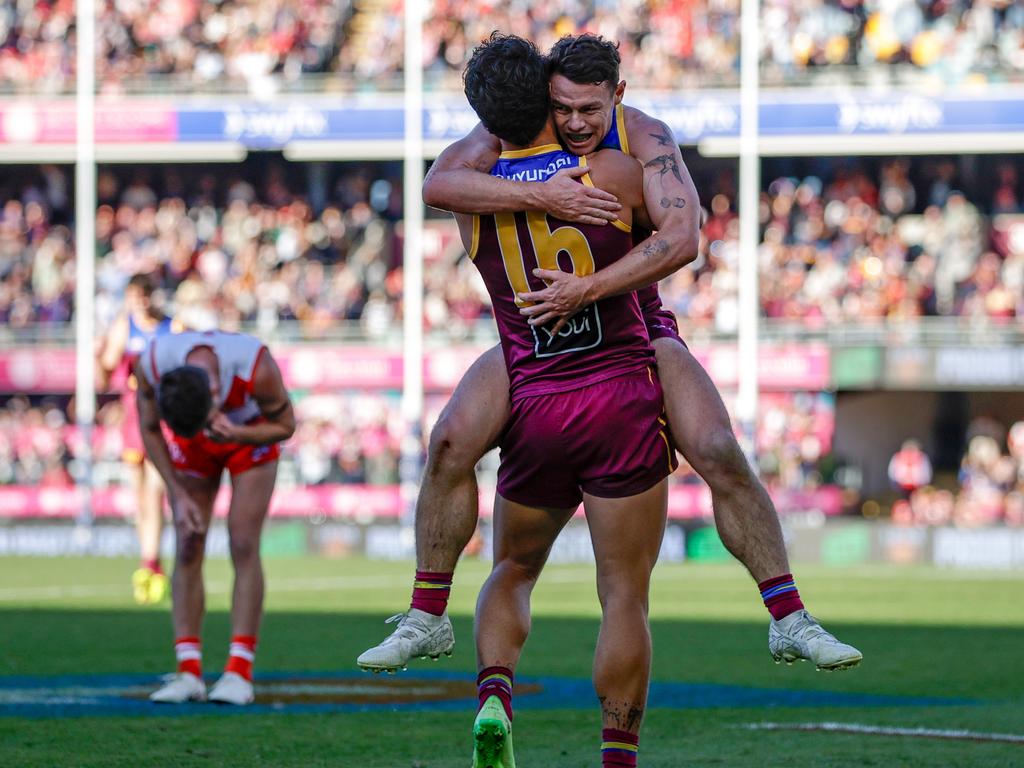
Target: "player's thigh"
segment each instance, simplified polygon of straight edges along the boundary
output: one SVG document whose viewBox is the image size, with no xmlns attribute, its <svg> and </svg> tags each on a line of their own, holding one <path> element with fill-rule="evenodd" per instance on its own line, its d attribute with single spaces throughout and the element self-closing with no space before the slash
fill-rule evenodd
<svg viewBox="0 0 1024 768">
<path fill-rule="evenodd" d="M 662 480 L 641 493 L 623 498 L 601 498 L 588 494 L 584 494 L 584 504 L 598 571 L 599 588 L 619 582 L 645 585 L 659 554 L 666 524 L 668 481 Z"/>
<path fill-rule="evenodd" d="M 509 379 L 500 346 L 495 346 L 484 353 L 474 362 L 463 376 L 442 412 L 432 431 L 430 445 L 432 454 L 444 450 L 455 450 L 467 456 L 475 456 L 477 460 L 493 447 L 508 420 L 510 411 L 509 388 Z"/>
<path fill-rule="evenodd" d="M 508 563 L 536 572 L 542 568 L 553 543 L 562 529 L 575 512 L 575 508 L 560 509 L 529 506 L 508 500 L 496 494 L 492 523 L 494 559 L 495 564 Z"/>
<path fill-rule="evenodd" d="M 258 535 L 268 512 L 276 481 L 278 461 L 276 459 L 250 468 L 231 477 L 232 493 L 228 516 L 229 536 L 234 537 L 241 535 Z"/>
<path fill-rule="evenodd" d="M 659 376 L 664 394 L 664 402 L 669 424 L 676 446 L 693 465 L 701 445 L 713 436 L 733 435 L 729 416 L 723 401 L 715 385 L 703 367 L 687 348 L 675 340 L 664 338 L 653 343 L 656 355 Z"/>
</svg>

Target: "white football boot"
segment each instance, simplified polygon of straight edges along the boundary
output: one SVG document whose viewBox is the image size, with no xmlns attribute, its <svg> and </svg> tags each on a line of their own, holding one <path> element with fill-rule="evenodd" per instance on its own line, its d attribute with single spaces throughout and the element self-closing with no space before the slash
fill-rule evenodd
<svg viewBox="0 0 1024 768">
<path fill-rule="evenodd" d="M 391 616 L 385 623 L 399 622 L 397 628 L 380 644 L 366 651 L 357 658 L 357 665 L 368 671 L 393 673 L 399 669 L 404 669 L 411 658 L 429 658 L 437 660 L 441 654 L 451 657 L 454 644 L 453 628 L 446 612 L 438 616 L 416 609 L 410 609 L 407 613 Z"/>
<path fill-rule="evenodd" d="M 236 672 L 225 672 L 210 690 L 208 700 L 215 703 L 242 706 L 254 702 L 254 685 Z"/>
<path fill-rule="evenodd" d="M 808 660 L 813 662 L 818 670 L 840 670 L 854 667 L 861 662 L 863 655 L 856 648 L 840 641 L 827 631 L 805 610 L 799 610 L 777 621 L 772 619 L 769 629 L 769 650 L 776 663 L 784 661 L 789 665 L 797 660 Z"/>
<path fill-rule="evenodd" d="M 180 672 L 166 677 L 164 685 L 149 696 L 151 702 L 177 704 L 193 701 L 198 702 L 205 701 L 207 697 L 205 684 L 202 679 L 189 672 Z"/>
</svg>

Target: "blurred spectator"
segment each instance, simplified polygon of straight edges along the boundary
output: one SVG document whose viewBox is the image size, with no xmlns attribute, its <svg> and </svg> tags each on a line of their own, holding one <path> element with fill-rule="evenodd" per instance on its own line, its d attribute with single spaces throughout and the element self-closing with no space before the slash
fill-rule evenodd
<svg viewBox="0 0 1024 768">
<path fill-rule="evenodd" d="M 888 476 L 893 485 L 897 488 L 908 498 L 916 490 L 931 483 L 933 474 L 931 462 L 916 440 L 906 440 L 890 460 L 888 467 Z"/>
<path fill-rule="evenodd" d="M 403 63 L 403 1 L 355 3 L 350 0 L 282 0 L 269 4 L 246 0 L 159 2 L 152 0 L 104 0 L 98 19 L 97 81 L 103 92 L 243 89 L 261 96 L 299 87 L 358 90 L 399 87 Z M 845 0 L 839 4 L 817 0 L 766 0 L 761 7 L 761 67 L 766 84 L 814 81 L 829 85 L 855 80 L 951 83 L 1019 79 L 1024 72 L 1024 9 L 1017 1 Z M 678 89 L 736 84 L 739 65 L 740 0 L 556 0 L 544 4 L 522 0 L 429 0 L 425 2 L 424 61 L 429 87 L 458 89 L 460 73 L 474 46 L 495 28 L 532 38 L 544 50 L 562 35 L 589 30 L 619 41 L 627 78 L 636 87 Z M 17 0 L 0 8 L 0 83 L 19 92 L 56 93 L 74 88 L 74 2 Z"/>
<path fill-rule="evenodd" d="M 981 429 L 970 439 L 958 473 L 956 490 L 942 489 L 926 485 L 917 489 L 911 494 L 908 505 L 893 508 L 893 520 L 903 524 L 934 525 L 952 524 L 961 527 L 976 527 L 1003 524 L 1011 526 L 1024 526 L 1024 421 L 1013 424 L 1007 433 L 999 424 L 999 432 L 1006 435 L 1007 453 L 1003 453 L 1000 441 L 989 433 L 991 429 Z"/>
</svg>

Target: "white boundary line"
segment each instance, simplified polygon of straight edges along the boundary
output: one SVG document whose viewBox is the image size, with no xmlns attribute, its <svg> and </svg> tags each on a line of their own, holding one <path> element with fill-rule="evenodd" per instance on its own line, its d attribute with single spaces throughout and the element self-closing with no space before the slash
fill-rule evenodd
<svg viewBox="0 0 1024 768">
<path fill-rule="evenodd" d="M 976 732 L 967 730 L 949 730 L 875 726 L 852 723 L 824 722 L 816 723 L 776 723 L 765 722 L 748 724 L 743 727 L 751 730 L 806 731 L 887 736 L 992 742 L 1002 742 L 1018 744 L 1024 744 L 1024 735 Z"/>
</svg>

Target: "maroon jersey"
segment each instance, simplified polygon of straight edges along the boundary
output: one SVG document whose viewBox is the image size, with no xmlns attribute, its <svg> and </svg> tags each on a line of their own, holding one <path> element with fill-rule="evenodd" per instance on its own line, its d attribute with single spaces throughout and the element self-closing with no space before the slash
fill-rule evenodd
<svg viewBox="0 0 1024 768">
<path fill-rule="evenodd" d="M 534 268 L 558 269 L 584 276 L 606 267 L 626 254 L 632 247 L 630 228 L 619 221 L 610 226 L 572 224 L 539 212 L 521 212 L 474 216 L 473 243 L 469 251 L 490 293 L 511 386 L 512 399 L 576 389 L 654 364 L 654 356 L 638 301 L 634 293 L 607 298 L 582 308 L 555 336 L 550 333 L 551 326 L 534 328 L 519 311 L 516 294 L 545 287 L 543 281 L 531 274 Z M 587 162 L 562 150 L 558 145 L 547 145 L 503 154 L 492 173 L 506 178 L 545 181 L 560 168 Z"/>
</svg>

